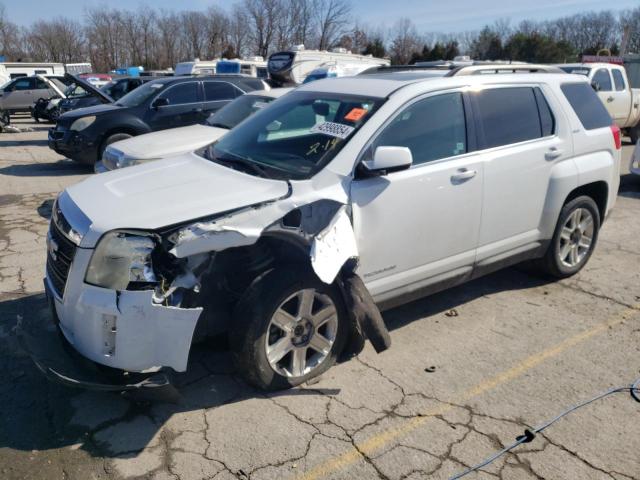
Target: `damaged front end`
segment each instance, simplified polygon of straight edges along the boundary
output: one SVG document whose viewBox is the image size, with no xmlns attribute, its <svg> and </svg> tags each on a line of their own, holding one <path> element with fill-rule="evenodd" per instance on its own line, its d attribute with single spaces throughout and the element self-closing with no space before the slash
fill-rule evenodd
<svg viewBox="0 0 640 480">
<path fill-rule="evenodd" d="M 150 385 L 161 385 L 165 380 L 152 374 L 168 367 L 178 372 L 186 371 L 192 343 L 205 337 L 229 331 L 234 325 L 237 306 L 253 283 L 265 273 L 285 265 L 312 271 L 322 282 L 339 287 L 348 313 L 349 337 L 343 358 L 359 354 L 367 337 L 378 352 L 388 348 L 390 339 L 376 305 L 356 271 L 358 252 L 346 199 L 341 193 L 327 197 L 319 189 L 312 194 L 293 195 L 226 213 L 193 223 L 157 231 L 115 230 L 102 235 L 94 249 L 74 246 L 72 255 L 61 243 L 66 235 L 56 223 L 64 222 L 61 211 L 52 222 L 46 283 L 60 330 L 67 342 L 84 357 L 102 365 L 123 371 L 144 373 L 151 377 Z M 67 384 L 91 388 L 91 382 L 83 380 L 79 383 L 32 355 L 40 369 L 50 377 Z M 61 288 L 55 280 L 63 255 L 69 255 L 68 278 Z M 134 382 L 122 389 L 149 386 L 143 382 Z"/>
</svg>

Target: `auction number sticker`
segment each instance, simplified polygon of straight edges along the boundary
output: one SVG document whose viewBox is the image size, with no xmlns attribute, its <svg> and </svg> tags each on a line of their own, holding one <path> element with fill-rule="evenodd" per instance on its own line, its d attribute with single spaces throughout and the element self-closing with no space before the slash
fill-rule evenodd
<svg viewBox="0 0 640 480">
<path fill-rule="evenodd" d="M 311 128 L 309 132 L 315 133 L 319 133 L 342 139 L 346 139 L 355 129 L 354 127 L 338 123 L 332 122 L 325 122 L 318 124 Z"/>
</svg>

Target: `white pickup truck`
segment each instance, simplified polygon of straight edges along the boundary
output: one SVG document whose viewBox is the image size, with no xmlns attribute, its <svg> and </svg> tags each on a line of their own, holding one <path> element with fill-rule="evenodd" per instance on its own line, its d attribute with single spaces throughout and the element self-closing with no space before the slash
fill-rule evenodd
<svg viewBox="0 0 640 480">
<path fill-rule="evenodd" d="M 581 74 L 588 77 L 592 86 L 616 123 L 635 145 L 640 137 L 640 89 L 631 87 L 624 66 L 610 63 L 576 63 L 556 65 L 568 73 Z"/>
</svg>

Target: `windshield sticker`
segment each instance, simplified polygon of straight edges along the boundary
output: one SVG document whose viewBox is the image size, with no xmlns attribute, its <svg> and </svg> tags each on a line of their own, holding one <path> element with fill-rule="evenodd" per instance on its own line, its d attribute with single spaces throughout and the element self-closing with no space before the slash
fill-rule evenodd
<svg viewBox="0 0 640 480">
<path fill-rule="evenodd" d="M 257 109 L 261 109 L 267 106 L 269 104 L 266 102 L 262 101 L 258 101 L 254 103 L 253 108 Z"/>
<path fill-rule="evenodd" d="M 150 86 L 148 87 L 155 89 L 159 89 L 163 87 L 163 84 L 161 83 L 154 84 L 152 83 L 148 85 Z"/>
<path fill-rule="evenodd" d="M 310 130 L 311 133 L 319 133 L 342 139 L 346 139 L 355 129 L 354 127 L 338 123 L 332 122 L 324 122 L 314 126 Z"/>
<path fill-rule="evenodd" d="M 356 122 L 366 115 L 367 112 L 368 111 L 362 108 L 354 108 L 346 115 L 345 115 L 344 119 L 351 122 Z"/>
</svg>

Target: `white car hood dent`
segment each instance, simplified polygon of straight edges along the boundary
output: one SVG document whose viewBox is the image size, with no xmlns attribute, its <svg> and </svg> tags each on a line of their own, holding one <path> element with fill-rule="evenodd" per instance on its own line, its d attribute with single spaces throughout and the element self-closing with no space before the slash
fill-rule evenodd
<svg viewBox="0 0 640 480">
<path fill-rule="evenodd" d="M 113 143 L 110 147 L 119 151 L 132 158 L 143 160 L 150 160 L 164 158 L 194 151 L 204 147 L 216 141 L 229 131 L 225 129 L 203 125 L 190 126 L 153 132 L 133 137 L 128 139 Z"/>
<path fill-rule="evenodd" d="M 91 222 L 91 226 L 81 242 L 81 247 L 90 248 L 94 246 L 101 235 L 111 230 L 120 229 L 153 230 L 186 222 L 192 219 L 203 218 L 286 197 L 291 189 L 286 181 L 265 179 L 240 172 L 214 163 L 192 153 L 128 168 L 96 175 L 67 189 L 67 194 Z"/>
</svg>

